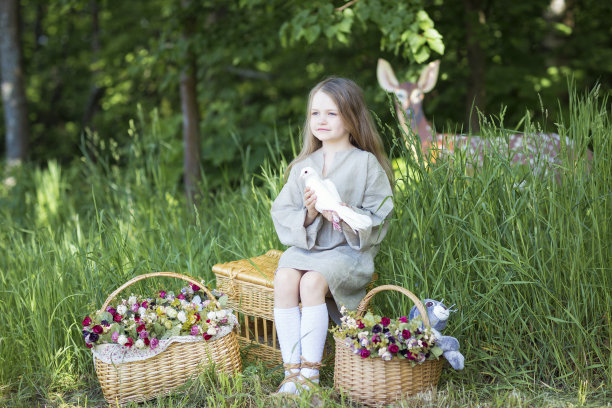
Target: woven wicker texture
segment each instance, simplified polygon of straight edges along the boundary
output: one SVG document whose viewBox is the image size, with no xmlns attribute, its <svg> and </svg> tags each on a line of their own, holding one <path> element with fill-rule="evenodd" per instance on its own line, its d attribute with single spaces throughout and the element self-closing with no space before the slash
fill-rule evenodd
<svg viewBox="0 0 612 408">
<path fill-rule="evenodd" d="M 442 359 L 436 360 L 428 360 L 422 364 L 413 366 L 409 360 L 397 358 L 390 361 L 384 361 L 379 358 L 363 358 L 352 353 L 350 348 L 346 346 L 343 338 L 335 337 L 335 358 L 334 387 L 345 392 L 353 399 L 363 404 L 374 406 L 389 404 L 407 395 L 412 395 L 436 387 L 440 376 L 443 363 Z M 387 290 L 397 291 L 406 295 L 412 300 L 419 310 L 426 326 L 430 328 L 430 323 L 422 303 L 413 293 L 401 287 L 390 285 L 383 285 L 374 289 L 367 294 L 358 307 L 358 313 L 363 316 L 372 297 L 377 293 Z"/>
<path fill-rule="evenodd" d="M 214 265 L 212 269 L 216 276 L 218 290 L 228 295 L 228 305 L 236 311 L 241 325 L 238 340 L 246 360 L 260 361 L 269 366 L 275 366 L 283 363 L 276 335 L 273 313 L 274 301 L 274 292 L 273 287 L 274 273 L 277 268 L 282 251 L 276 250 L 269 250 L 266 254 L 248 259 L 244 259 L 226 263 Z"/>
<path fill-rule="evenodd" d="M 123 405 L 131 401 L 138 402 L 148 400 L 170 392 L 188 380 L 193 375 L 204 369 L 213 363 L 217 370 L 231 374 L 241 371 L 242 367 L 239 351 L 239 345 L 235 331 L 229 334 L 213 341 L 206 341 L 191 343 L 173 343 L 162 353 L 149 359 L 145 360 L 114 365 L 105 363 L 95 358 L 94 363 L 99 382 L 106 400 L 110 404 L 116 404 Z M 200 286 L 210 299 L 215 299 L 208 289 L 195 279 L 171 272 L 156 272 L 138 276 L 127 282 L 111 294 L 105 302 L 101 310 L 105 310 L 115 296 L 123 290 L 138 281 L 153 277 L 171 277 L 184 280 L 193 284 Z"/>
<path fill-rule="evenodd" d="M 273 287 L 274 273 L 277 268 L 282 251 L 274 250 L 269 250 L 266 254 L 248 259 L 243 259 L 223 264 L 214 265 L 212 269 L 216 276 L 218 290 L 228 295 L 229 299 L 228 304 L 236 310 L 243 311 L 248 315 L 273 320 Z"/>
</svg>

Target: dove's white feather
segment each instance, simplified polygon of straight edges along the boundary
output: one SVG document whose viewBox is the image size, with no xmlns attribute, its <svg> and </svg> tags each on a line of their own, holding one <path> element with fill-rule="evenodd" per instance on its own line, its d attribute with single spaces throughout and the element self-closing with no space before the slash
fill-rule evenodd
<svg viewBox="0 0 612 408">
<path fill-rule="evenodd" d="M 317 198 L 315 207 L 319 212 L 326 211 L 333 211 L 354 230 L 364 230 L 371 226 L 371 218 L 366 215 L 360 214 L 350 208 L 341 204 L 342 201 L 335 186 L 332 181 L 328 179 L 322 180 L 316 172 L 310 167 L 305 167 L 300 174 L 300 178 L 304 180 L 305 186 L 313 190 Z"/>
<path fill-rule="evenodd" d="M 335 185 L 331 180 L 327 179 L 323 179 L 322 182 L 327 188 L 331 194 L 333 198 L 339 202 L 343 202 L 339 194 Z"/>
</svg>

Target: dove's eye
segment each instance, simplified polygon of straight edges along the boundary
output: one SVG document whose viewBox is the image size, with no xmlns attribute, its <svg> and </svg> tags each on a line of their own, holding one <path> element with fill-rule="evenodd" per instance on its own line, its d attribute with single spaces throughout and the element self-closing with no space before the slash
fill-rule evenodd
<svg viewBox="0 0 612 408">
<path fill-rule="evenodd" d="M 426 302 L 426 307 L 430 307 L 433 306 L 433 302 L 429 301 L 430 302 Z"/>
</svg>

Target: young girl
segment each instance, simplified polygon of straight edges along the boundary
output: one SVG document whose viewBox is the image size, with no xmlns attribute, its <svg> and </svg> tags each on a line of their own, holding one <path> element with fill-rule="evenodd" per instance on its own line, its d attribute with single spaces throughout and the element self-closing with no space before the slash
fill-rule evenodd
<svg viewBox="0 0 612 408">
<path fill-rule="evenodd" d="M 289 246 L 280 259 L 274 282 L 274 318 L 285 369 L 285 377 L 278 392 L 298 393 L 301 387 L 308 388 L 309 384 L 318 383 L 318 374 L 328 327 L 328 309 L 325 295 L 331 295 L 330 306 L 336 307 L 334 302 L 353 311 L 365 295 L 365 287 L 371 280 L 374 269 L 373 261 L 381 241 L 386 233 L 386 219 L 392 210 L 392 170 L 360 89 L 353 81 L 341 78 L 330 78 L 316 85 L 310 93 L 303 135 L 304 142 L 302 150 L 288 167 L 288 179 L 272 206 L 271 214 L 280 242 Z M 325 211 L 321 214 L 315 208 L 317 197 L 298 177 L 304 167 L 311 167 L 324 179 L 330 179 L 335 185 L 343 202 L 355 211 L 371 217 L 372 225 L 365 230 L 354 231 L 341 220 L 339 232 L 333 225 L 333 213 Z"/>
</svg>

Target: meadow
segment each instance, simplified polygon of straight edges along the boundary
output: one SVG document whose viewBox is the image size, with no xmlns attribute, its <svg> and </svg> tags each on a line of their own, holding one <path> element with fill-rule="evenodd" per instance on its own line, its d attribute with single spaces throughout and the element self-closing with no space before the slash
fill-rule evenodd
<svg viewBox="0 0 612 408">
<path fill-rule="evenodd" d="M 420 396 L 400 402 L 398 406 L 498 407 L 559 406 L 610 406 L 612 379 L 611 333 L 612 291 L 612 127 L 610 103 L 595 90 L 585 93 L 572 92 L 568 116 L 558 118 L 555 132 L 574 141 L 583 155 L 589 146 L 593 152 L 593 161 L 565 159 L 557 172 L 563 175 L 561 182 L 511 165 L 504 154 L 491 154 L 480 169 L 473 169 L 465 158 L 432 161 L 429 157 L 412 158 L 410 150 L 393 131 L 394 126 L 382 126 L 395 142 L 391 150 L 396 170 L 395 207 L 389 233 L 376 260 L 378 284 L 390 283 L 408 288 L 420 297 L 436 298 L 457 306 L 444 333 L 458 338 L 467 363 L 463 372 L 444 369 L 437 394 Z M 100 306 L 112 290 L 136 275 L 152 271 L 178 271 L 214 283 L 211 267 L 216 263 L 258 255 L 271 248 L 281 249 L 269 215 L 270 204 L 283 185 L 282 174 L 290 157 L 283 156 L 272 141 L 268 158 L 257 174 L 245 172 L 240 183 L 215 183 L 204 176 L 201 190 L 206 191 L 195 208 L 187 207 L 180 182 L 182 146 L 156 114 L 139 112 L 129 126 L 130 143 L 122 146 L 91 134 L 83 138 L 82 156 L 67 165 L 50 162 L 43 169 L 26 165 L 4 172 L 0 195 L 0 406 L 104 406 L 89 352 L 81 338 L 80 325 L 84 315 Z M 209 370 L 185 386 L 188 391 L 142 404 L 148 407 L 225 406 L 229 407 L 298 406 L 357 406 L 332 389 L 333 369 L 330 363 L 323 371 L 321 392 L 293 400 L 270 396 L 283 375 L 280 370 L 253 365 L 246 366 L 243 374 L 232 379 Z M 375 309 L 400 317 L 412 306 L 408 299 L 394 294 L 376 296 Z M 482 135 L 496 137 L 507 134 L 500 116 L 483 118 Z M 541 130 L 526 116 L 518 126 L 526 132 Z M 147 281 L 133 290 L 161 284 Z"/>
</svg>

